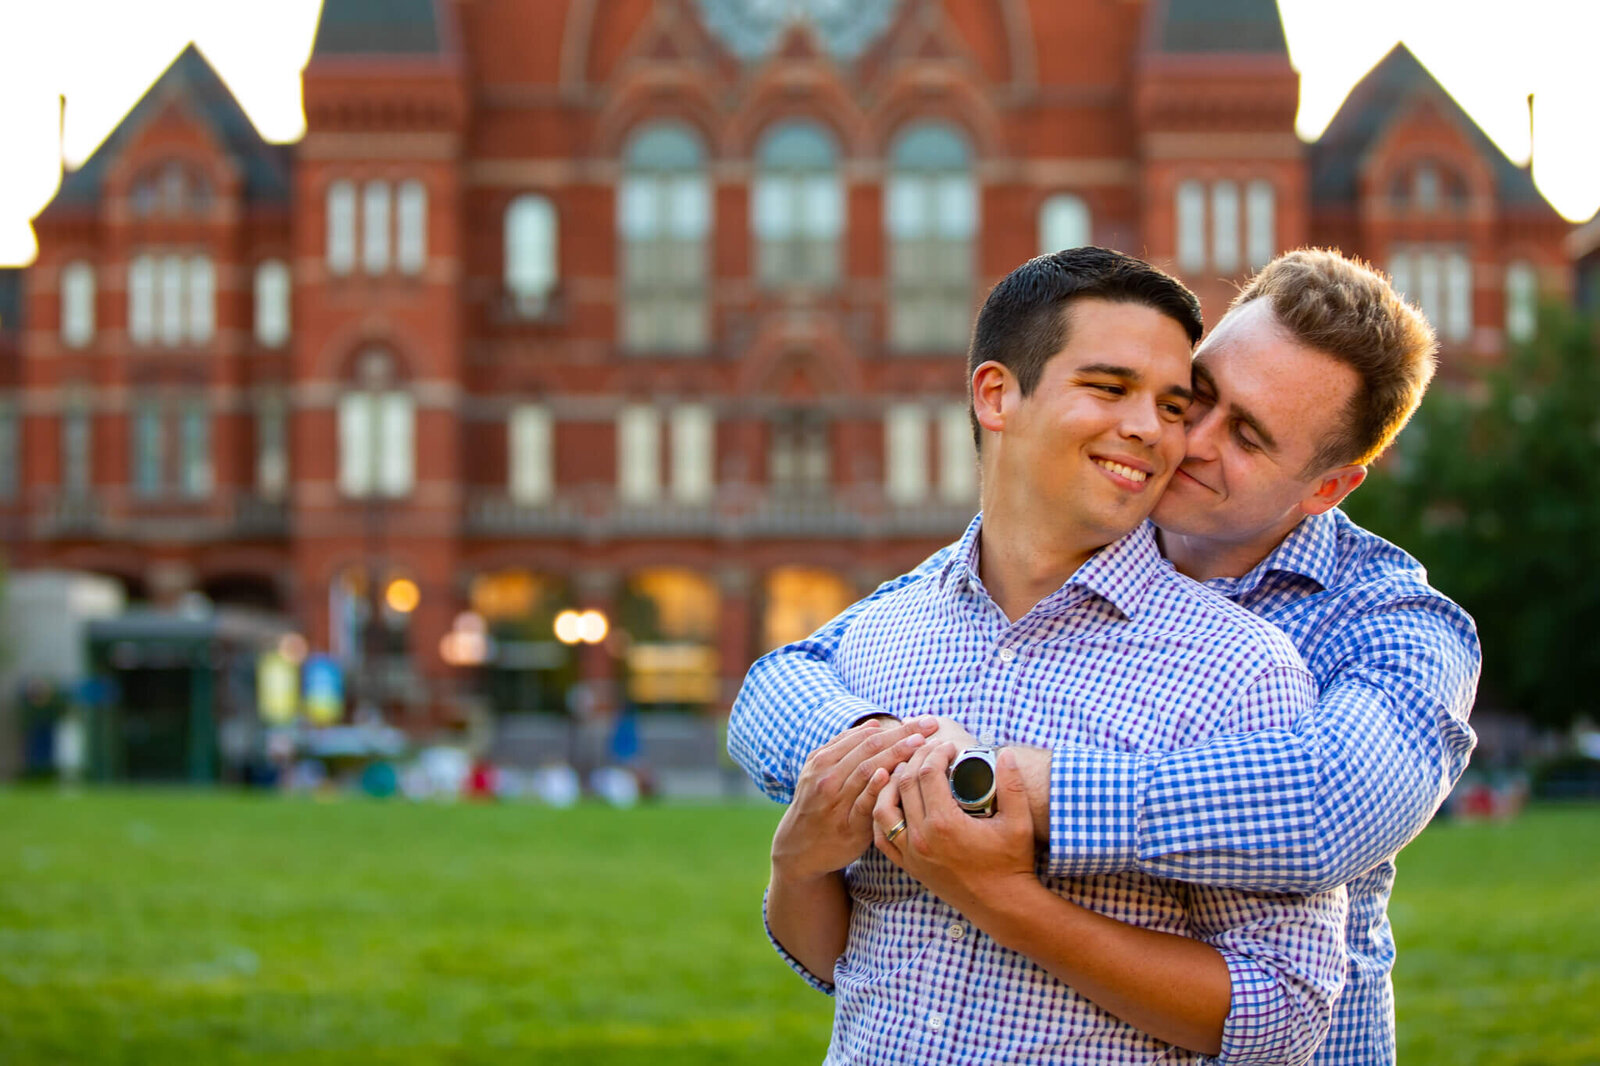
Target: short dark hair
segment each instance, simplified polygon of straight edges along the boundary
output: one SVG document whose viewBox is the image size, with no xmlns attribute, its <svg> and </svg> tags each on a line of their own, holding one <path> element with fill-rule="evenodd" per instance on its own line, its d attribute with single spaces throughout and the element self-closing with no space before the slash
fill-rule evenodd
<svg viewBox="0 0 1600 1066">
<path fill-rule="evenodd" d="M 1048 361 L 1066 345 L 1069 334 L 1072 302 L 1085 297 L 1146 306 L 1171 318 L 1183 328 L 1193 346 L 1202 337 L 1203 325 L 1199 300 L 1182 282 L 1138 258 L 1104 248 L 1088 246 L 1064 250 L 1030 259 L 994 286 L 978 314 L 968 354 L 967 381 L 981 364 L 990 360 L 1007 366 L 1016 377 L 1024 397 L 1032 394 Z M 975 443 L 982 441 L 974 412 L 972 419 Z"/>
<path fill-rule="evenodd" d="M 1437 345 L 1435 334 L 1423 313 L 1395 292 L 1387 278 L 1365 262 L 1329 249 L 1303 248 L 1280 255 L 1254 276 L 1232 303 L 1235 308 L 1258 299 L 1267 299 L 1278 323 L 1298 342 L 1352 368 L 1360 378 L 1340 425 L 1320 445 L 1304 473 L 1309 476 L 1345 464 L 1369 465 L 1387 448 L 1418 407 L 1435 371 Z"/>
</svg>

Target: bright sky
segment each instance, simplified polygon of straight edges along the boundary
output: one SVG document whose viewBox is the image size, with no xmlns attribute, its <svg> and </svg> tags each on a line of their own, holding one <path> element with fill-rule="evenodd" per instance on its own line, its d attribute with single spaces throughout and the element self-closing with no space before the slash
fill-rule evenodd
<svg viewBox="0 0 1600 1066">
<path fill-rule="evenodd" d="M 0 266 L 30 263 L 36 251 L 30 220 L 49 202 L 59 184 L 59 159 L 80 165 L 189 41 L 196 40 L 268 141 L 293 141 L 305 132 L 299 76 L 308 57 L 320 0 L 0 0 L 0 254 Z M 1594 135 L 1595 74 L 1592 45 L 1600 38 L 1600 3 L 1578 0 L 1279 0 L 1293 61 L 1303 78 L 1297 129 L 1307 138 L 1320 134 L 1353 84 L 1401 38 L 1513 161 L 1525 162 L 1529 155 L 1528 93 L 1534 93 L 1538 149 L 1533 176 L 1542 193 L 1570 220 L 1583 221 L 1600 209 L 1600 138 Z M 68 98 L 63 137 L 58 97 Z"/>
</svg>

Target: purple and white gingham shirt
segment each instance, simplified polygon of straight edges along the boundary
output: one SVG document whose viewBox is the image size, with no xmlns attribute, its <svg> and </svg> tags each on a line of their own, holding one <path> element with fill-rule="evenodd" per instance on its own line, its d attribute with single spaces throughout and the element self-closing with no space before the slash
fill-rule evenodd
<svg viewBox="0 0 1600 1066">
<path fill-rule="evenodd" d="M 1313 1059 L 1314 1066 L 1383 1066 L 1394 1063 L 1393 939 L 1386 913 L 1397 851 L 1423 828 L 1464 769 L 1476 740 L 1468 723 L 1482 656 L 1471 617 L 1430 586 L 1418 561 L 1335 510 L 1303 520 L 1269 556 L 1243 577 L 1210 581 L 1209 586 L 1282 629 L 1296 644 L 1322 691 L 1319 706 L 1289 728 L 1212 738 L 1198 746 L 1166 753 L 1136 754 L 1071 743 L 1057 749 L 1051 800 L 1051 870 L 1061 876 L 1133 870 L 1200 884 L 1233 886 L 1255 891 L 1310 892 L 1346 883 L 1351 898 L 1346 947 L 1349 971 L 1326 1041 Z M 788 801 L 804 758 L 860 716 L 884 710 L 844 690 L 830 662 L 853 619 L 890 591 L 943 572 L 951 550 L 947 548 L 853 607 L 812 636 L 765 656 L 752 667 L 730 719 L 729 751 L 773 799 Z"/>
<path fill-rule="evenodd" d="M 854 619 L 833 661 L 846 688 L 876 706 L 951 717 L 999 744 L 1088 745 L 1139 756 L 1195 745 L 1217 734 L 1287 727 L 1314 706 L 1315 684 L 1282 632 L 1176 574 L 1161 557 L 1146 526 L 1094 555 L 1068 582 L 1016 622 L 1009 622 L 984 589 L 975 568 L 980 515 L 936 572 L 878 600 Z M 836 1015 L 828 1063 L 1124 1063 L 1208 1061 L 1201 1055 L 1171 1047 L 1102 1010 L 1024 956 L 998 945 L 874 850 L 845 872 L 853 903 L 849 942 L 835 969 Z M 1303 1063 L 1321 1039 L 1344 974 L 1345 894 L 1341 888 L 1310 896 L 1269 895 L 1179 883 L 1136 872 L 1060 878 L 1040 863 L 1042 883 L 1082 906 L 1125 922 L 1203 940 L 1223 954 L 1234 994 L 1218 1063 Z M 789 958 L 816 987 L 829 988 Z"/>
</svg>

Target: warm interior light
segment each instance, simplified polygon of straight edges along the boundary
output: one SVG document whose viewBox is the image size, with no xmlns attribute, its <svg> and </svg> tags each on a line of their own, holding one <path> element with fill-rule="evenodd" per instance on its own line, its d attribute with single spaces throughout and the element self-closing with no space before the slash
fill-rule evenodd
<svg viewBox="0 0 1600 1066">
<path fill-rule="evenodd" d="M 570 645 L 578 643 L 582 639 L 580 633 L 579 613 L 571 610 L 566 610 L 559 613 L 554 620 L 554 631 L 558 640 L 565 644 Z"/>
<path fill-rule="evenodd" d="M 389 583 L 385 591 L 385 602 L 390 609 L 400 614 L 408 614 L 416 609 L 420 601 L 420 589 L 414 581 L 406 578 L 396 578 Z"/>
</svg>

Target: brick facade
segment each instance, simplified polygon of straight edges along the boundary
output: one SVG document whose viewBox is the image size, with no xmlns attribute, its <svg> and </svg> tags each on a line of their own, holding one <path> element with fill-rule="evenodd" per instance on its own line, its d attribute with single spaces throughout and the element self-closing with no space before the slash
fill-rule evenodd
<svg viewBox="0 0 1600 1066">
<path fill-rule="evenodd" d="M 401 575 L 422 590 L 379 700 L 447 714 L 453 693 L 478 682 L 440 657 L 441 640 L 468 606 L 494 608 L 484 576 L 527 571 L 553 604 L 603 609 L 614 635 L 574 654 L 498 619 L 555 686 L 518 700 L 548 703 L 575 677 L 603 706 L 639 694 L 614 682 L 642 670 L 640 645 L 709 647 L 719 680 L 710 692 L 675 702 L 724 708 L 746 666 L 772 640 L 866 590 L 959 534 L 976 497 L 956 479 L 959 426 L 938 420 L 960 401 L 961 341 L 907 346 L 892 340 L 896 152 L 932 123 L 962 144 L 975 206 L 963 319 L 1000 275 L 1040 250 L 1041 212 L 1062 193 L 1087 210 L 1088 239 L 1145 256 L 1182 274 L 1201 295 L 1209 321 L 1260 256 L 1305 243 L 1332 244 L 1387 265 L 1395 248 L 1440 272 L 1435 287 L 1470 274 L 1469 326 L 1446 346 L 1446 363 L 1461 373 L 1502 351 L 1507 267 L 1527 262 L 1544 292 L 1564 295 L 1566 226 L 1402 48 L 1355 91 L 1320 145 L 1304 146 L 1293 131 L 1298 85 L 1271 0 L 1227 4 L 1228 21 L 1198 0 L 902 0 L 859 8 L 883 27 L 796 19 L 742 58 L 718 17 L 718 5 L 693 0 L 328 0 L 304 83 L 307 135 L 291 149 L 263 144 L 202 57 L 181 56 L 38 221 L 39 260 L 25 272 L 21 331 L 0 312 L 0 383 L 19 426 L 16 494 L 0 501 L 13 567 L 62 566 L 113 574 L 152 601 L 193 591 L 288 614 L 315 650 L 349 644 L 340 621 Z M 629 276 L 622 198 L 640 133 L 666 123 L 700 146 L 684 185 L 663 179 L 664 196 L 704 194 L 703 338 L 688 350 L 632 343 L 623 335 L 629 293 L 662 279 Z M 837 269 L 822 284 L 768 285 L 758 269 L 763 138 L 786 122 L 807 122 L 834 146 L 830 180 L 838 182 Z M 201 341 L 134 340 L 130 284 L 166 284 L 166 263 L 208 258 L 215 323 Z M 519 197 L 541 197 L 555 218 L 553 279 L 531 302 L 508 283 L 507 214 Z M 710 589 L 715 624 L 664 621 L 672 605 L 628 631 L 639 602 L 665 569 Z M 258 267 L 286 262 L 292 276 L 292 331 L 277 347 L 256 337 Z M 94 274 L 91 341 L 63 341 L 63 270 L 86 261 Z M 289 472 L 282 493 L 263 479 L 264 411 L 280 404 Z M 366 427 L 374 476 L 396 493 L 351 490 L 350 426 Z M 90 484 L 72 490 L 66 470 L 70 411 L 87 420 Z M 548 491 L 513 492 L 512 451 L 550 453 Z M 193 194 L 165 207 L 141 175 L 188 174 Z M 709 411 L 709 490 L 693 488 L 695 426 Z M 887 412 L 909 410 L 904 460 L 887 455 Z M 642 497 L 619 491 L 620 468 L 642 447 Z M 155 491 L 138 491 L 131 450 L 143 449 Z M 345 227 L 354 265 L 340 267 L 329 234 Z M 662 226 L 682 228 L 697 211 L 674 200 Z M 135 258 L 151 254 L 155 281 L 132 282 Z M 349 412 L 349 397 L 371 394 L 367 423 Z M 400 218 L 421 201 L 420 237 Z M 518 445 L 513 423 L 527 409 L 529 441 Z M 204 429 L 173 414 L 201 405 Z M 394 230 L 370 247 L 365 222 Z M 397 464 L 392 447 L 409 436 L 413 455 Z"/>
</svg>

